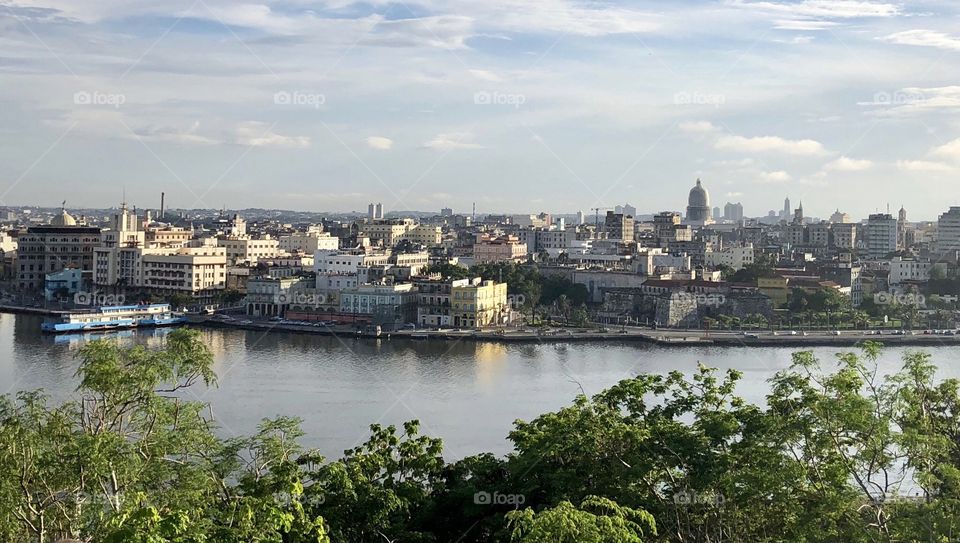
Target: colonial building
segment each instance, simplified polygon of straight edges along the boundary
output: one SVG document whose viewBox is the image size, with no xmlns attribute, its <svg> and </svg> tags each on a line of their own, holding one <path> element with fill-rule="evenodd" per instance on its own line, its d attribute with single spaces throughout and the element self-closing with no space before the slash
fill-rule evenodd
<svg viewBox="0 0 960 543">
<path fill-rule="evenodd" d="M 94 260 L 94 249 L 101 244 L 101 229 L 81 224 L 62 208 L 60 214 L 53 219 L 49 225 L 29 227 L 18 239 L 17 258 L 17 284 L 19 288 L 32 290 L 44 288 L 46 274 L 58 272 L 69 268 L 82 270 L 86 275 L 85 280 L 91 280 Z"/>
</svg>

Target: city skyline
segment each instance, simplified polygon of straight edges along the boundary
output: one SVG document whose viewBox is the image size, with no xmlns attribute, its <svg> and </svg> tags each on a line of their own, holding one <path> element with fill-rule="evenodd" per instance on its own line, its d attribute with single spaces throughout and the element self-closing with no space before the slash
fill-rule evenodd
<svg viewBox="0 0 960 543">
<path fill-rule="evenodd" d="M 742 201 L 749 216 L 762 216 L 787 194 L 812 214 L 827 217 L 838 206 L 855 217 L 905 206 L 913 216 L 932 220 L 958 199 L 955 180 L 960 172 L 960 86 L 948 75 L 960 69 L 960 37 L 955 30 L 958 7 L 947 2 L 819 1 L 786 2 L 730 0 L 667 6 L 651 2 L 594 4 L 546 0 L 520 6 L 470 2 L 366 3 L 265 2 L 239 5 L 219 0 L 187 2 L 67 2 L 63 0 L 20 0 L 0 6 L 9 51 L 1 76 L 4 130 L 0 134 L 0 205 L 34 205 L 41 189 L 54 204 L 64 199 L 83 208 L 114 201 L 122 186 L 131 201 L 150 201 L 161 190 L 185 208 L 258 207 L 298 210 L 362 211 L 369 201 L 382 201 L 386 210 L 469 209 L 472 202 L 486 212 L 517 213 L 542 209 L 570 212 L 627 201 L 648 212 L 682 208 L 685 193 L 698 176 L 711 188 L 714 205 Z"/>
</svg>

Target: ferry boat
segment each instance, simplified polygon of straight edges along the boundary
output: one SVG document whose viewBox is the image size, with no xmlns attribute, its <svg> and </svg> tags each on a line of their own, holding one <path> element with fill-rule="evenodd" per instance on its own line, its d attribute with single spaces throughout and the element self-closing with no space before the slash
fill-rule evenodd
<svg viewBox="0 0 960 543">
<path fill-rule="evenodd" d="M 90 312 L 78 312 L 66 313 L 56 320 L 47 321 L 41 324 L 41 331 L 57 333 L 67 332 L 90 331 L 162 326 L 180 324 L 186 322 L 185 317 L 173 313 L 169 304 L 146 304 L 142 305 L 104 306 Z"/>
</svg>

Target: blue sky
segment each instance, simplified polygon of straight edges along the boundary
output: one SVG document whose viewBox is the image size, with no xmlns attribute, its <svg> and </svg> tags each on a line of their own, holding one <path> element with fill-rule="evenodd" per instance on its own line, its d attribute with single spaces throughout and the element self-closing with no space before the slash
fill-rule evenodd
<svg viewBox="0 0 960 543">
<path fill-rule="evenodd" d="M 716 205 L 738 200 L 753 217 L 781 207 L 784 195 L 803 202 L 808 214 L 827 216 L 838 207 L 859 218 L 878 209 L 906 207 L 912 220 L 931 219 L 960 200 L 960 6 L 946 1 L 891 2 L 854 0 L 626 2 L 431 0 L 412 2 L 166 0 L 0 0 L 0 204 L 99 206 L 116 204 L 125 189 L 129 202 L 156 208 L 163 190 L 171 207 L 277 207 L 306 210 L 362 210 L 370 200 L 383 202 L 387 210 L 467 209 L 475 201 L 479 212 L 571 212 L 629 202 L 644 212 L 681 209 L 695 178 L 702 177 Z"/>
</svg>

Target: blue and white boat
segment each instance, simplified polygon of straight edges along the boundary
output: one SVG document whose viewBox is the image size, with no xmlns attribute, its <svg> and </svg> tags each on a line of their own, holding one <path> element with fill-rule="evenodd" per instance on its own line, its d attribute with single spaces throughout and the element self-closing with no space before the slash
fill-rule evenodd
<svg viewBox="0 0 960 543">
<path fill-rule="evenodd" d="M 41 324 L 41 331 L 54 333 L 91 331 L 134 328 L 139 327 L 154 327 L 180 324 L 186 322 L 186 318 L 173 312 L 169 304 L 145 304 L 141 305 L 103 306 L 94 311 L 65 313 L 56 320 L 49 320 Z"/>
</svg>

